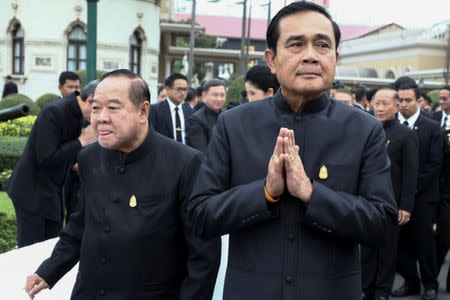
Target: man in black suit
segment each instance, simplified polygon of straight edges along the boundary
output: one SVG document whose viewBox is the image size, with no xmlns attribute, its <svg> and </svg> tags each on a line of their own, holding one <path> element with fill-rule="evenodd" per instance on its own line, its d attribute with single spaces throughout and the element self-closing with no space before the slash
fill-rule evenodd
<svg viewBox="0 0 450 300">
<path fill-rule="evenodd" d="M 360 300 L 362 295 L 360 265 L 359 244 L 381 245 L 387 228 L 397 225 L 397 213 L 389 172 L 390 163 L 387 154 L 383 129 L 380 122 L 368 114 L 328 97 L 325 92 L 333 82 L 338 54 L 340 35 L 339 27 L 323 7 L 308 1 L 296 1 L 281 9 L 270 22 L 267 32 L 266 62 L 280 83 L 280 89 L 273 97 L 247 103 L 221 113 L 218 119 L 187 208 L 195 231 L 200 236 L 208 238 L 229 234 L 229 257 L 224 289 L 224 299 L 302 300 L 307 299 L 333 300 L 337 299 Z"/>
<path fill-rule="evenodd" d="M 446 256 L 450 247 L 450 115 L 450 86 L 446 86 L 441 89 L 439 95 L 442 111 L 434 113 L 435 120 L 439 123 L 442 129 L 444 148 L 444 156 L 441 170 L 439 183 L 440 197 L 437 222 L 436 238 L 437 258 L 437 262 L 438 274 L 442 267 Z M 450 268 L 447 272 L 446 283 L 446 288 L 447 292 L 450 292 Z"/>
<path fill-rule="evenodd" d="M 187 78 L 183 75 L 178 73 L 174 73 L 165 80 L 165 87 L 167 94 L 167 101 L 163 101 L 156 104 L 151 105 L 150 114 L 149 118 L 152 127 L 159 133 L 184 144 L 186 144 L 186 137 L 185 139 L 186 132 L 187 120 L 195 111 L 187 104 L 182 102 L 185 100 L 188 89 Z"/>
<path fill-rule="evenodd" d="M 81 187 L 79 211 L 71 216 L 70 222 L 63 230 L 50 258 L 43 262 L 35 273 L 27 278 L 25 289 L 31 298 L 43 288 L 51 287 L 79 261 L 79 270 L 71 300 L 111 299 L 132 300 L 186 300 L 211 299 L 220 257 L 220 243 L 216 240 L 204 241 L 193 236 L 188 226 L 184 203 L 189 196 L 202 160 L 202 153 L 169 139 L 155 132 L 148 124 L 150 92 L 144 80 L 136 74 L 128 70 L 116 70 L 104 75 L 97 86 L 93 100 L 91 121 L 99 140 L 81 152 L 79 158 Z"/>
<path fill-rule="evenodd" d="M 221 79 L 212 79 L 204 83 L 203 88 L 203 100 L 205 105 L 197 111 L 188 119 L 187 134 L 186 136 L 187 144 L 192 147 L 205 153 L 212 134 L 212 130 L 216 123 L 218 117 L 225 102 L 226 95 L 225 84 Z"/>
<path fill-rule="evenodd" d="M 12 81 L 12 77 L 9 75 L 8 74 L 5 78 L 5 84 L 3 89 L 2 98 L 4 98 L 11 94 L 13 94 L 18 93 L 18 89 L 16 84 Z"/>
<path fill-rule="evenodd" d="M 21 159 L 17 165 L 7 185 L 6 190 L 15 207 L 17 226 L 17 239 L 19 248 L 57 236 L 63 225 L 64 208 L 62 190 L 67 175 L 67 171 L 76 159 L 79 152 L 82 148 L 96 140 L 95 133 L 89 125 L 82 131 L 80 125 L 82 119 L 88 120 L 90 116 L 91 103 L 76 91 L 74 93 L 48 104 L 40 113 L 34 124 L 26 145 Z"/>
<path fill-rule="evenodd" d="M 420 293 L 420 285 L 421 281 L 424 288 L 422 299 L 427 300 L 436 299 L 438 286 L 437 277 L 436 250 L 433 226 L 435 219 L 435 214 L 438 201 L 439 185 L 439 174 L 442 162 L 443 150 L 441 131 L 439 124 L 430 118 L 423 116 L 418 100 L 419 94 L 418 86 L 413 79 L 406 77 L 398 78 L 399 84 L 395 84 L 399 97 L 399 111 L 398 118 L 400 122 L 416 132 L 419 142 L 419 172 L 414 210 L 409 223 L 405 225 L 400 233 L 398 257 L 398 270 L 405 280 L 405 284 L 391 294 L 396 298 Z M 421 275 L 419 280 L 416 263 L 418 261 Z"/>
<path fill-rule="evenodd" d="M 386 134 L 386 145 L 389 157 L 391 161 L 391 178 L 396 202 L 399 209 L 398 222 L 400 228 L 394 227 L 393 230 L 386 230 L 385 234 L 386 240 L 384 246 L 380 248 L 373 248 L 362 245 L 361 250 L 363 291 L 364 293 L 363 300 L 388 300 L 395 278 L 398 231 L 405 224 L 409 222 L 413 210 L 418 173 L 418 141 L 414 131 L 405 126 L 401 125 L 396 118 L 398 94 L 395 90 L 387 88 L 382 88 L 376 92 L 371 102 L 374 112 L 375 117 L 379 119 L 383 124 L 384 130 Z"/>
</svg>

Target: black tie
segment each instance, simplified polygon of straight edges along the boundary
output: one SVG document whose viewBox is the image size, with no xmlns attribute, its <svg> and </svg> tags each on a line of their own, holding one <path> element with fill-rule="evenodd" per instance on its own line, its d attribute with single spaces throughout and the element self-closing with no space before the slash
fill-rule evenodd
<svg viewBox="0 0 450 300">
<path fill-rule="evenodd" d="M 178 110 L 180 109 L 177 107 L 175 107 L 175 111 L 176 127 L 175 129 L 176 133 L 176 141 L 178 142 L 182 142 L 182 136 L 181 121 Z"/>
<path fill-rule="evenodd" d="M 443 128 L 445 129 L 446 127 L 447 120 L 447 116 L 445 116 L 444 121 L 442 127 Z"/>
<path fill-rule="evenodd" d="M 403 123 L 403 125 L 409 126 L 408 120 L 407 122 L 406 119 Z"/>
</svg>

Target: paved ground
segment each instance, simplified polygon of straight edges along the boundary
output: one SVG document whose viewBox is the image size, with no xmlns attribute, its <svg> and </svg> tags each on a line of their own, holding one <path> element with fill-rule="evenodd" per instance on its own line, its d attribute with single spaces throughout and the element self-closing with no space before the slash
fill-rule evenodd
<svg viewBox="0 0 450 300">
<path fill-rule="evenodd" d="M 439 275 L 438 280 L 440 285 L 439 289 L 438 300 L 450 300 L 450 294 L 446 292 L 445 287 L 445 283 L 446 279 L 445 276 L 447 275 L 447 271 L 449 267 L 450 261 L 450 253 L 446 256 L 446 261 Z M 393 300 L 416 300 L 420 299 L 420 296 L 412 296 L 408 297 L 395 298 L 391 297 L 390 299 Z M 399 276 L 397 274 L 394 284 L 394 288 L 399 287 L 403 283 L 403 279 Z"/>
</svg>

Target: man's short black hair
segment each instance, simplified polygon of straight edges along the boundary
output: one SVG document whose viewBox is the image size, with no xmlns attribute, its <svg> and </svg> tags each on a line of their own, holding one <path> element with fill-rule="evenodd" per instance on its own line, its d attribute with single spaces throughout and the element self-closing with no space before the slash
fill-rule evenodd
<svg viewBox="0 0 450 300">
<path fill-rule="evenodd" d="M 365 85 L 357 85 L 354 91 L 355 97 L 355 101 L 357 102 L 361 102 L 365 97 L 367 100 L 367 94 L 369 90 Z"/>
<path fill-rule="evenodd" d="M 12 77 L 9 75 L 8 74 L 5 78 L 8 80 L 12 80 Z"/>
<path fill-rule="evenodd" d="M 265 91 L 263 92 L 267 93 L 271 87 L 275 95 L 279 87 L 279 83 L 275 75 L 271 71 L 269 67 L 265 65 L 256 65 L 249 69 L 245 76 L 245 82 L 249 81 L 252 84 L 259 89 Z"/>
<path fill-rule="evenodd" d="M 299 2 L 294 2 L 282 8 L 271 20 L 267 30 L 266 35 L 267 46 L 276 56 L 276 48 L 278 40 L 280 35 L 279 28 L 279 24 L 281 19 L 287 16 L 306 11 L 313 11 L 321 14 L 325 16 L 331 22 L 333 29 L 336 47 L 336 52 L 340 43 L 341 33 L 339 27 L 333 20 L 331 16 L 324 7 L 309 1 L 297 1 Z"/>
<path fill-rule="evenodd" d="M 180 73 L 174 73 L 167 77 L 166 79 L 163 86 L 172 88 L 175 81 L 181 79 L 186 81 L 186 82 L 188 81 L 186 76 Z"/>
<path fill-rule="evenodd" d="M 370 89 L 369 89 L 366 95 L 367 100 L 370 102 L 373 98 L 373 97 L 379 89 L 377 88 L 372 88 Z M 390 88 L 392 87 L 387 87 Z"/>
<path fill-rule="evenodd" d="M 80 78 L 78 74 L 74 72 L 70 71 L 62 71 L 59 77 L 59 85 L 63 86 L 65 84 L 66 80 L 80 80 Z"/>
<path fill-rule="evenodd" d="M 201 97 L 203 92 L 203 88 L 202 85 L 198 86 L 196 89 L 196 93 L 198 97 Z"/>
<path fill-rule="evenodd" d="M 431 97 L 427 95 L 427 94 L 424 90 L 420 90 L 420 96 L 424 98 L 423 99 L 429 104 L 427 105 L 431 105 L 432 103 L 432 101 Z"/>
<path fill-rule="evenodd" d="M 157 93 L 158 97 L 159 95 L 160 94 L 163 89 L 164 91 L 164 86 L 160 85 L 158 88 Z"/>
<path fill-rule="evenodd" d="M 214 78 L 205 82 L 202 87 L 204 92 L 206 92 L 212 87 L 219 86 L 223 86 L 225 89 L 225 82 L 219 79 L 215 78 Z"/>
<path fill-rule="evenodd" d="M 149 89 L 147 83 L 143 80 L 141 76 L 127 69 L 118 69 L 104 74 L 101 78 L 98 83 L 102 82 L 105 79 L 109 77 L 124 77 L 132 80 L 129 88 L 128 95 L 132 103 L 137 107 L 146 101 L 150 101 L 151 97 Z"/>
<path fill-rule="evenodd" d="M 188 88 L 188 89 L 185 100 L 183 100 L 187 103 L 188 103 L 194 100 L 197 95 L 197 93 L 196 89 L 192 88 Z"/>
<path fill-rule="evenodd" d="M 414 79 L 411 78 L 407 76 L 403 76 L 399 78 L 392 84 L 392 88 L 396 90 L 396 91 L 413 89 L 415 94 L 416 99 L 417 101 L 420 97 L 420 91 L 418 86 Z"/>
<path fill-rule="evenodd" d="M 337 80 L 332 83 L 332 87 L 330 88 L 335 89 L 340 89 L 345 88 L 345 85 L 341 82 L 338 80 Z"/>
</svg>

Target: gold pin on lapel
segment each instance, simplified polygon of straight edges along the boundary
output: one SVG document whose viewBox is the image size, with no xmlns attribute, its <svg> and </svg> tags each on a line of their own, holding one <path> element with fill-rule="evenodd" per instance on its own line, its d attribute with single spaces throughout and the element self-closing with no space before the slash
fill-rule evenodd
<svg viewBox="0 0 450 300">
<path fill-rule="evenodd" d="M 390 142 L 390 140 L 387 140 L 386 142 L 386 146 L 388 146 Z"/>
<path fill-rule="evenodd" d="M 319 178 L 323 180 L 327 179 L 328 177 L 328 171 L 325 165 L 324 165 L 320 168 L 319 173 Z"/>
<path fill-rule="evenodd" d="M 134 196 L 136 195 L 132 195 L 129 202 L 129 206 L 132 208 L 136 207 L 137 205 L 137 198 Z"/>
</svg>

